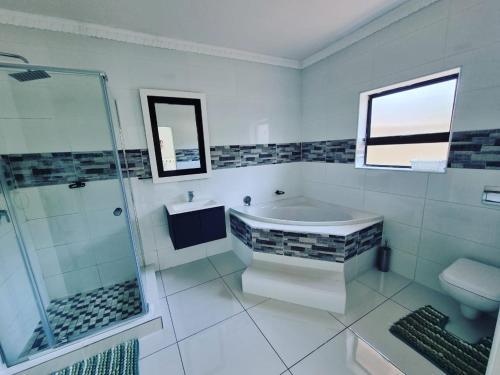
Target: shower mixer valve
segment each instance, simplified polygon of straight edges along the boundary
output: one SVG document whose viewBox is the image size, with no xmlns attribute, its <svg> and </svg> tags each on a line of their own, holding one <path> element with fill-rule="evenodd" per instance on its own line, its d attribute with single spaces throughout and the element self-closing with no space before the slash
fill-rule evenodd
<svg viewBox="0 0 500 375">
<path fill-rule="evenodd" d="M 9 223 L 10 223 L 10 218 L 8 214 L 7 210 L 0 210 L 0 224 L 2 220 L 2 217 L 5 217 L 6 218 L 6 222 Z"/>
</svg>

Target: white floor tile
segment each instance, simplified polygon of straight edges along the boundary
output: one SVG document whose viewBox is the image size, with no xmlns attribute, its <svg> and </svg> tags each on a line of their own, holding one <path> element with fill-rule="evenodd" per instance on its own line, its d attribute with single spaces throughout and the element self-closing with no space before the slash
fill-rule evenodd
<svg viewBox="0 0 500 375">
<path fill-rule="evenodd" d="M 139 348 L 140 352 L 139 357 L 142 358 L 173 344 L 177 341 L 176 340 L 169 312 L 167 303 L 165 297 L 158 302 L 158 306 L 154 306 L 161 310 L 162 319 L 163 325 L 163 329 L 143 337 L 139 339 Z"/>
<path fill-rule="evenodd" d="M 356 280 L 375 290 L 381 294 L 389 298 L 409 284 L 410 284 L 411 280 L 393 272 L 381 272 L 375 269 L 372 269 L 359 276 Z"/>
<path fill-rule="evenodd" d="M 257 375 L 280 375 L 286 368 L 247 314 L 243 313 L 214 326 L 179 343 L 185 369 L 187 375 Z"/>
<path fill-rule="evenodd" d="M 411 310 L 415 310 L 426 305 L 430 305 L 451 318 L 445 328 L 445 329 L 467 341 L 473 343 L 486 336 L 493 336 L 495 329 L 496 319 L 488 315 L 484 315 L 475 320 L 470 320 L 465 318 L 460 311 L 459 303 L 449 296 L 445 295 L 425 286 L 414 282 L 393 297 L 394 301 Z"/>
<path fill-rule="evenodd" d="M 161 275 L 166 295 L 169 295 L 220 277 L 210 262 L 206 259 L 202 259 L 197 261 L 196 261 L 161 271 Z"/>
<path fill-rule="evenodd" d="M 171 375 L 184 375 L 184 373 L 177 345 L 171 345 L 169 347 L 155 353 L 139 361 L 139 368 L 140 374 L 149 375 L 162 375 L 166 374 Z"/>
<path fill-rule="evenodd" d="M 250 314 L 271 344 L 289 367 L 298 361 L 346 328 L 326 311 L 311 308 L 275 300 L 269 300 L 248 310 Z"/>
<path fill-rule="evenodd" d="M 398 374 L 402 374 L 398 369 L 370 346 L 351 331 L 347 329 L 290 369 L 294 375 L 309 375 L 354 374 L 358 375 L 375 374 L 393 375 Z"/>
<path fill-rule="evenodd" d="M 169 304 L 173 322 L 178 340 L 180 340 L 244 310 L 240 303 L 234 298 L 229 289 L 221 279 L 217 279 L 199 286 L 177 293 L 168 297 Z"/>
<path fill-rule="evenodd" d="M 388 299 L 386 302 L 357 322 L 350 327 L 353 331 L 384 355 L 400 369 L 406 374 L 410 375 L 417 374 L 424 374 L 428 375 L 435 374 L 443 374 L 440 370 L 409 346 L 391 334 L 389 331 L 390 326 L 397 321 L 411 312 Z"/>
<path fill-rule="evenodd" d="M 233 272 L 237 271 L 242 270 L 247 267 L 245 265 L 232 250 L 227 252 L 223 253 L 209 257 L 209 259 L 212 263 L 218 272 L 222 275 L 226 275 Z"/>
<path fill-rule="evenodd" d="M 264 297 L 251 294 L 245 293 L 242 290 L 242 285 L 241 276 L 244 271 L 239 271 L 241 272 L 236 272 L 229 275 L 223 277 L 224 281 L 227 283 L 231 290 L 246 309 L 256 305 L 263 302 L 268 298 Z"/>
<path fill-rule="evenodd" d="M 351 281 L 346 287 L 347 300 L 345 314 L 333 313 L 331 314 L 334 316 L 344 324 L 348 326 L 350 325 L 387 299 L 385 297 L 364 285 L 356 281 Z"/>
</svg>

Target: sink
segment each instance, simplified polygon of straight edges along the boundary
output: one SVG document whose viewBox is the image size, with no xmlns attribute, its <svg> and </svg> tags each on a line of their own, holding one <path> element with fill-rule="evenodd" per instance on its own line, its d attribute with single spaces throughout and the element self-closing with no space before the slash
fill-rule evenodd
<svg viewBox="0 0 500 375">
<path fill-rule="evenodd" d="M 173 215 L 188 212 L 206 209 L 216 207 L 224 205 L 212 199 L 201 199 L 199 200 L 195 200 L 191 202 L 176 202 L 168 203 L 165 205 L 170 215 Z"/>
</svg>

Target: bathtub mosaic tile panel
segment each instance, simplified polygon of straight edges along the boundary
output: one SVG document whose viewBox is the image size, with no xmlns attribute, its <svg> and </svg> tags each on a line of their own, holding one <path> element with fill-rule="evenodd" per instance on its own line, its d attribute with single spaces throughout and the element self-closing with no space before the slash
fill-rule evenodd
<svg viewBox="0 0 500 375">
<path fill-rule="evenodd" d="M 124 282 L 107 287 L 100 288 L 90 292 L 80 293 L 70 297 L 51 301 L 47 309 L 48 318 L 54 333 L 55 338 L 58 343 L 64 343 L 72 337 L 76 337 L 94 329 L 105 327 L 115 322 L 123 320 L 142 312 L 139 291 L 136 280 Z M 48 347 L 47 340 L 40 323 L 27 344 L 21 357 L 31 355 Z"/>
<path fill-rule="evenodd" d="M 200 159 L 199 151 L 196 147 L 196 149 L 176 149 L 175 151 L 176 157 L 176 161 L 179 162 L 199 161 Z"/>
<path fill-rule="evenodd" d="M 344 140 L 330 140 L 326 141 L 325 151 L 326 155 L 326 163 L 354 163 L 355 159 L 356 139 L 346 139 Z"/>
<path fill-rule="evenodd" d="M 347 236 L 337 236 L 333 235 L 293 232 L 256 228 L 251 227 L 235 215 L 230 214 L 231 232 L 248 247 L 256 252 L 312 259 L 342 263 L 369 250 L 374 250 L 380 246 L 382 240 L 383 222 L 377 223 Z"/>
<path fill-rule="evenodd" d="M 453 132 L 448 161 L 448 166 L 452 168 L 487 169 L 500 169 L 500 129 L 492 129 L 488 130 L 468 131 Z"/>
<path fill-rule="evenodd" d="M 235 236 L 241 241 L 248 247 L 252 248 L 252 231 L 251 227 L 234 215 L 230 214 L 230 219 L 231 233 Z"/>
<path fill-rule="evenodd" d="M 283 232 L 284 255 L 295 257 L 309 258 L 344 263 L 344 251 L 345 237 L 322 234 L 303 233 Z"/>
<path fill-rule="evenodd" d="M 210 150 L 212 169 L 235 168 L 241 167 L 240 150 L 240 145 L 227 145 L 225 146 L 211 146 Z"/>
<path fill-rule="evenodd" d="M 326 162 L 325 146 L 326 148 L 326 141 L 317 141 L 313 142 L 302 142 L 302 161 L 311 162 Z"/>
<path fill-rule="evenodd" d="M 276 153 L 276 144 L 258 144 L 254 145 L 240 145 L 240 158 L 242 167 L 252 166 L 266 164 L 276 164 L 277 160 Z"/>
<path fill-rule="evenodd" d="M 302 160 L 301 151 L 301 143 L 285 143 L 281 144 L 277 144 L 277 163 L 283 163 L 298 162 Z"/>
<path fill-rule="evenodd" d="M 357 255 L 359 255 L 367 251 L 378 248 L 382 244 L 383 222 L 380 222 L 364 229 L 360 231 L 347 236 L 345 244 L 345 261 L 346 261 Z"/>
<path fill-rule="evenodd" d="M 283 255 L 284 253 L 284 237 L 282 231 L 261 229 L 256 229 L 252 228 L 251 231 L 252 241 L 252 245 L 253 251 L 266 253 L 270 254 Z"/>
</svg>

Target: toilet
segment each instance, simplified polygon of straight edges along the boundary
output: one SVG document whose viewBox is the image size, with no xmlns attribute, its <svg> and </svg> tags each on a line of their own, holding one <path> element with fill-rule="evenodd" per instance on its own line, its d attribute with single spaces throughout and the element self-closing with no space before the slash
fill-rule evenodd
<svg viewBox="0 0 500 375">
<path fill-rule="evenodd" d="M 479 316 L 481 312 L 492 312 L 497 311 L 500 305 L 500 268 L 465 258 L 460 258 L 444 270 L 439 276 L 440 283 L 444 290 L 452 297 L 459 302 L 462 314 L 469 319 L 475 319 Z"/>
</svg>

